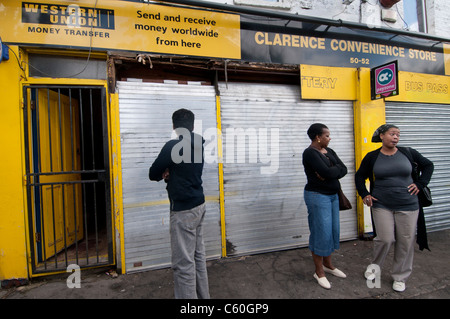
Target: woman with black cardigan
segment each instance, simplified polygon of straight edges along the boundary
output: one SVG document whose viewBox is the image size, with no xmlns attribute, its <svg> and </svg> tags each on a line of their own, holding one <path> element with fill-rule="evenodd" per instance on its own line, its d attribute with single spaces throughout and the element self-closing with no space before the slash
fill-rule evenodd
<svg viewBox="0 0 450 319">
<path fill-rule="evenodd" d="M 339 249 L 340 231 L 339 214 L 339 200 L 337 194 L 340 188 L 340 184 L 339 179 L 343 177 L 347 174 L 347 168 L 337 155 L 334 150 L 328 147 L 331 140 L 329 128 L 325 125 L 320 123 L 315 123 L 310 126 L 307 133 L 311 140 L 311 144 L 303 153 L 303 162 L 305 173 L 307 177 L 307 183 L 304 189 L 304 198 L 308 211 L 308 223 L 310 231 L 309 244 L 315 267 L 315 272 L 313 276 L 322 288 L 330 289 L 331 285 L 325 276 L 325 272 L 330 273 L 335 276 L 342 278 L 346 277 L 345 273 L 333 266 L 331 259 L 331 255 L 335 250 Z"/>
<path fill-rule="evenodd" d="M 384 124 L 377 129 L 372 138 L 372 142 L 382 142 L 382 147 L 367 154 L 364 158 L 355 176 L 356 188 L 365 205 L 371 207 L 373 224 L 375 236 L 374 241 L 373 259 L 372 264 L 377 265 L 381 268 L 392 244 L 394 243 L 394 260 L 392 268 L 393 289 L 400 292 L 405 290 L 405 283 L 412 271 L 414 248 L 414 241 L 418 220 L 424 228 L 423 212 L 419 205 L 418 195 L 429 182 L 434 169 L 433 163 L 412 148 L 397 146 L 400 136 L 400 129 L 393 125 Z M 369 265 L 364 276 L 371 281 L 376 275 L 372 272 L 373 266 Z M 417 179 L 413 180 L 413 168 L 417 164 L 422 173 Z M 370 191 L 366 190 L 365 182 L 368 178 L 370 182 Z M 425 234 L 424 229 L 420 229 L 418 236 Z M 423 247 L 427 248 L 426 240 L 421 242 Z M 419 210 L 422 214 L 419 219 Z"/>
</svg>

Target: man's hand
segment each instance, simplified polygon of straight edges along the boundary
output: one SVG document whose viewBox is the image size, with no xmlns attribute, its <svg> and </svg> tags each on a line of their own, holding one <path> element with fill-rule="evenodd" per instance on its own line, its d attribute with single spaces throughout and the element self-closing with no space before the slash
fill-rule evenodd
<svg viewBox="0 0 450 319">
<path fill-rule="evenodd" d="M 170 177 L 169 174 L 170 176 L 169 171 L 169 169 L 168 168 L 163 172 L 162 177 L 166 182 L 168 181 Z"/>
</svg>

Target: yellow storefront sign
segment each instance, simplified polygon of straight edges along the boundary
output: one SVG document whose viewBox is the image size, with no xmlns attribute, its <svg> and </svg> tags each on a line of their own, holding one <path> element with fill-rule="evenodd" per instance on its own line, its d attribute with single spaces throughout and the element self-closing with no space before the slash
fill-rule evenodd
<svg viewBox="0 0 450 319">
<path fill-rule="evenodd" d="M 329 67 L 306 65 L 301 65 L 300 69 L 301 87 L 302 99 L 315 99 L 338 100 L 356 100 L 356 69 L 351 68 L 333 67 Z"/>
<path fill-rule="evenodd" d="M 450 45 L 448 44 L 443 44 L 444 52 L 444 56 L 445 70 L 445 74 L 450 76 Z"/>
<path fill-rule="evenodd" d="M 388 101 L 396 101 L 420 103 L 443 103 L 445 104 L 450 103 L 450 76 L 442 76 L 434 75 L 405 72 L 399 71 L 399 87 L 400 95 L 385 99 Z"/>
<path fill-rule="evenodd" d="M 98 1 L 96 6 L 92 1 L 81 0 L 74 2 L 43 0 L 26 1 L 4 0 L 0 8 L 0 27 L 2 40 L 7 43 L 22 44 L 35 44 L 62 47 L 70 47 L 147 52 L 240 59 L 241 55 L 240 38 L 240 19 L 239 15 L 161 5 L 123 1 Z"/>
</svg>

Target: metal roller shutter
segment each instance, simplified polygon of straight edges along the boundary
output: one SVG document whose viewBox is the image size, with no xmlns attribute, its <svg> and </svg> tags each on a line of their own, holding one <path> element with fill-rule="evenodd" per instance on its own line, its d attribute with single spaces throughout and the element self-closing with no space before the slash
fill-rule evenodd
<svg viewBox="0 0 450 319">
<path fill-rule="evenodd" d="M 428 231 L 436 231 L 450 228 L 450 197 L 449 193 L 450 189 L 450 158 L 447 154 L 447 151 L 450 147 L 450 141 L 446 135 L 450 128 L 450 105 L 440 104 L 428 104 L 412 103 L 386 102 L 386 121 L 398 126 L 401 132 L 400 145 L 407 146 L 417 149 L 420 153 L 432 161 L 435 167 L 433 175 L 429 185 L 432 193 L 433 201 L 433 205 L 424 209 L 426 223 Z"/>
<path fill-rule="evenodd" d="M 300 86 L 287 85 L 236 83 L 220 83 L 221 110 L 224 157 L 224 178 L 227 255 L 238 255 L 298 247 L 308 245 L 309 233 L 307 218 L 307 209 L 303 199 L 303 191 L 306 180 L 302 163 L 302 151 L 309 146 L 310 141 L 306 133 L 309 126 L 315 122 L 322 122 L 330 128 L 332 140 L 330 144 L 348 168 L 348 175 L 341 180 L 344 192 L 350 200 L 354 208 L 340 213 L 341 231 L 341 240 L 357 238 L 356 203 L 356 193 L 353 177 L 355 172 L 354 155 L 353 114 L 352 101 L 308 101 L 300 99 Z M 246 132 L 245 143 L 239 143 L 236 137 L 239 131 Z M 267 132 L 267 151 L 264 147 L 264 134 L 259 135 L 260 129 Z M 278 158 L 267 159 L 263 154 L 270 154 L 279 152 Z M 279 143 L 270 141 L 278 130 Z M 246 154 L 245 160 L 239 160 L 239 151 Z M 270 174 L 262 174 L 269 169 L 274 171 Z"/>
<path fill-rule="evenodd" d="M 171 259 L 169 227 L 169 204 L 164 182 L 151 182 L 148 178 L 148 170 L 164 144 L 174 136 L 171 117 L 173 112 L 181 107 L 192 110 L 196 117 L 195 132 L 201 133 L 208 128 L 216 128 L 216 104 L 214 87 L 197 83 L 182 84 L 170 83 L 118 82 L 120 122 L 121 154 L 123 193 L 125 260 L 127 272 L 170 266 Z M 221 248 L 218 167 L 217 163 L 205 163 L 203 175 L 203 186 L 205 191 L 207 212 L 205 219 L 204 236 L 207 258 L 220 257 Z M 206 141 L 206 144 L 216 142 Z"/>
</svg>

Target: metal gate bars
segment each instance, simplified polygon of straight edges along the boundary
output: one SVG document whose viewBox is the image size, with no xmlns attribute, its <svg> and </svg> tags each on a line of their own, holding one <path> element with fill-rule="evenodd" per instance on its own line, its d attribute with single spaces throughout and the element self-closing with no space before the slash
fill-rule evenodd
<svg viewBox="0 0 450 319">
<path fill-rule="evenodd" d="M 104 87 L 88 86 L 25 86 L 24 91 L 24 121 L 27 199 L 32 269 L 34 274 L 61 271 L 65 271 L 69 265 L 75 264 L 82 268 L 113 264 L 112 241 L 111 204 L 107 123 L 106 92 Z"/>
</svg>

